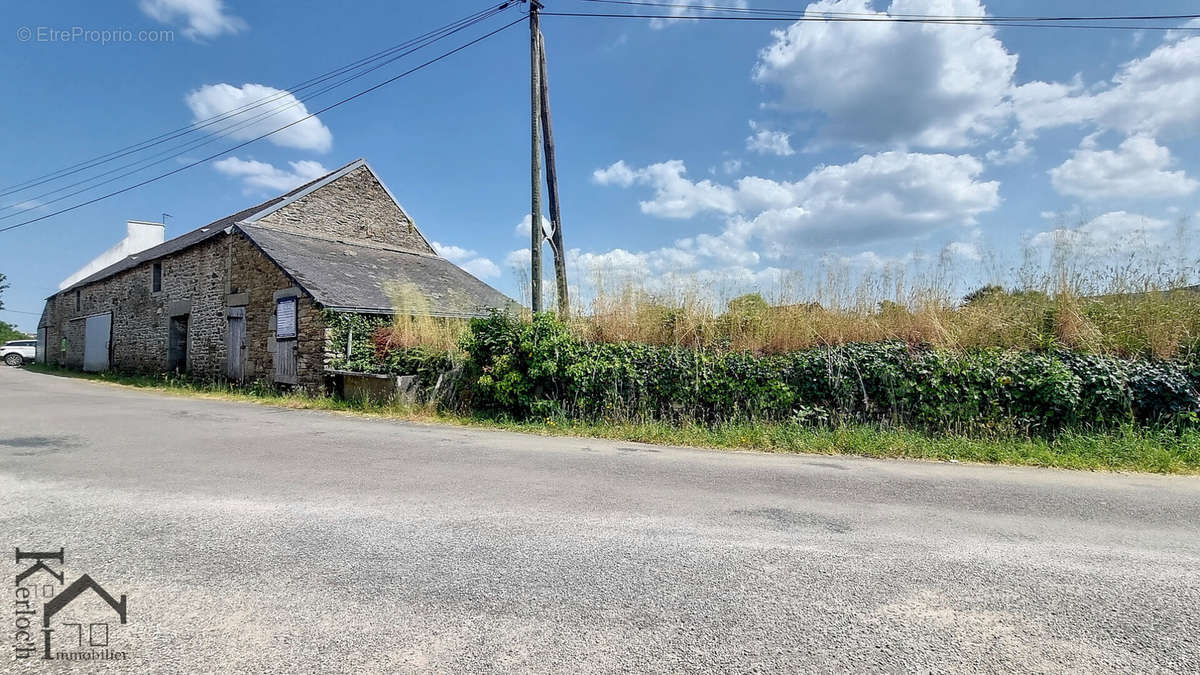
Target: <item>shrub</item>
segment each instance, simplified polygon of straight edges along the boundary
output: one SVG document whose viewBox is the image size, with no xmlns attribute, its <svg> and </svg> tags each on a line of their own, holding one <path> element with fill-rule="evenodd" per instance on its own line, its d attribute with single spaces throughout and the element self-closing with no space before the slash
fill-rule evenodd
<svg viewBox="0 0 1200 675">
<path fill-rule="evenodd" d="M 439 375 L 453 367 L 454 355 L 446 350 L 420 344 L 409 346 L 403 339 L 398 341 L 393 318 L 389 316 L 336 313 L 329 313 L 325 318 L 330 331 L 331 368 L 366 373 L 401 375 L 417 375 L 420 387 L 431 387 Z"/>
<path fill-rule="evenodd" d="M 766 356 L 742 350 L 651 345 L 629 342 L 584 343 L 548 313 L 536 316 L 531 323 L 498 314 L 473 321 L 462 346 L 467 355 L 469 393 L 473 407 L 518 418 L 562 415 L 584 419 L 644 419 L 717 423 L 756 420 L 789 420 L 813 423 L 868 422 L 910 426 L 929 430 L 1000 431 L 1052 434 L 1068 428 L 1111 428 L 1133 422 L 1154 425 L 1183 421 L 1200 409 L 1196 389 L 1200 366 L 1155 360 L 1132 360 L 1066 351 L 1035 351 L 992 348 L 953 350 L 909 345 L 900 341 L 843 344 Z"/>
</svg>

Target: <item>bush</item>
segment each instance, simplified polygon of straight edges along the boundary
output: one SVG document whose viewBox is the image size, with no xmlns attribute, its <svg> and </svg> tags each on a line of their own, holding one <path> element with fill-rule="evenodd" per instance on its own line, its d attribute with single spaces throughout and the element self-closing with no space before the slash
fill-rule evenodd
<svg viewBox="0 0 1200 675">
<path fill-rule="evenodd" d="M 696 421 L 709 424 L 758 420 L 791 420 L 809 424 L 864 422 L 909 426 L 934 431 L 1013 431 L 1049 435 L 1068 428 L 1111 428 L 1132 423 L 1158 425 L 1195 419 L 1199 404 L 1200 365 L 1144 359 L 1134 360 L 1065 351 L 1036 351 L 989 348 L 962 351 L 913 346 L 899 341 L 844 344 L 765 356 L 746 351 L 657 346 L 631 342 L 590 343 L 577 340 L 567 327 L 546 313 L 529 322 L 498 314 L 473 321 L 462 346 L 467 355 L 467 393 L 474 408 L 519 418 L 562 416 L 590 420 L 650 419 L 675 422 Z"/>
<path fill-rule="evenodd" d="M 391 316 L 336 313 L 330 313 L 325 317 L 330 330 L 331 368 L 366 373 L 400 375 L 417 375 L 419 386 L 427 388 L 433 386 L 439 375 L 453 367 L 453 356 L 447 351 L 422 345 L 409 347 L 395 339 L 394 322 Z"/>
</svg>

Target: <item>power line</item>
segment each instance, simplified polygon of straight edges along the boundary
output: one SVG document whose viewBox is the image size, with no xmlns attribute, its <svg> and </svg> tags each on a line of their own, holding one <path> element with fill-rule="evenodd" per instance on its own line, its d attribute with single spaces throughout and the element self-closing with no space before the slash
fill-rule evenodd
<svg viewBox="0 0 1200 675">
<path fill-rule="evenodd" d="M 248 119 L 238 121 L 218 131 L 185 143 L 66 185 L 31 197 L 26 201 L 39 201 L 43 198 L 88 183 L 92 184 L 69 193 L 38 204 L 38 207 L 56 203 L 103 185 L 111 183 L 144 170 L 231 135 L 238 130 L 248 127 L 262 120 L 279 114 L 361 77 L 449 36 L 466 29 L 491 17 L 501 10 L 496 9 L 466 23 L 360 72 L 345 78 L 293 102 L 261 113 Z M 0 216 L 0 221 L 22 215 L 23 209 Z M 138 167 L 107 179 L 92 183 L 98 179 L 134 166 Z M 6 209 L 19 208 L 20 202 L 2 207 Z"/>
<path fill-rule="evenodd" d="M 890 18 L 907 18 L 937 21 L 1010 21 L 1033 22 L 1073 21 L 1134 21 L 1157 20 L 1186 20 L 1200 18 L 1200 14 L 1142 15 L 1084 16 L 988 16 L 913 14 L 864 12 L 812 11 L 802 9 L 753 8 L 747 7 L 657 2 L 645 0 L 578 0 L 584 2 L 629 6 L 635 6 L 712 11 L 722 11 L 735 13 L 784 16 L 822 20 L 826 17 L 865 18 L 882 20 Z"/>
<path fill-rule="evenodd" d="M 0 232 L 5 232 L 98 202 L 176 174 L 222 156 L 286 129 L 363 96 L 485 40 L 525 20 L 524 16 L 408 70 L 318 110 L 276 129 L 226 149 L 180 167 L 129 186 L 57 211 L 1 228 Z"/>
<path fill-rule="evenodd" d="M 248 103 L 151 138 L 22 182 L 0 188 L 0 196 L 5 196 L 65 177 L 178 138 L 296 93 L 400 51 L 429 38 L 449 31 L 454 32 L 458 29 L 486 19 L 515 4 L 519 0 L 508 0 L 502 4 L 485 9 L 429 32 L 357 60 L 333 70 L 288 87 L 278 93 Z"/>
<path fill-rule="evenodd" d="M 1200 31 L 1200 27 L 1186 26 L 1136 25 L 1132 26 L 1099 24 L 1076 24 L 1041 22 L 1018 22 L 1014 20 L 993 21 L 978 17 L 965 17 L 949 19 L 919 18 L 903 18 L 880 15 L 876 18 L 858 17 L 837 17 L 817 15 L 799 16 L 745 16 L 605 13 L 587 12 L 553 12 L 543 11 L 542 16 L 639 19 L 763 22 L 872 23 L 924 24 L 928 25 L 1017 27 L 1116 30 Z"/>
</svg>

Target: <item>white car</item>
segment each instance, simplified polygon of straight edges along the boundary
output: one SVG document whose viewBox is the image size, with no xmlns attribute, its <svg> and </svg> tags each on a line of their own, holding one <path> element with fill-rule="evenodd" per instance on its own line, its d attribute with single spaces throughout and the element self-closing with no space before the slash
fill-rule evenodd
<svg viewBox="0 0 1200 675">
<path fill-rule="evenodd" d="M 32 339 L 9 341 L 0 348 L 0 358 L 6 364 L 10 366 L 19 366 L 28 361 L 34 361 L 36 354 L 36 349 L 37 341 Z"/>
</svg>

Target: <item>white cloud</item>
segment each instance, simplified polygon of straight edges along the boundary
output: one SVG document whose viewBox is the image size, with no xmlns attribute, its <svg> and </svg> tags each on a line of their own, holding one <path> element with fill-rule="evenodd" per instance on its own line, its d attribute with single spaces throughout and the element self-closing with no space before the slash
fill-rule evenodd
<svg viewBox="0 0 1200 675">
<path fill-rule="evenodd" d="M 602 287 L 610 294 L 617 293 L 628 284 L 639 290 L 657 293 L 695 295 L 702 300 L 711 301 L 734 296 L 744 292 L 774 288 L 787 272 L 774 266 L 756 270 L 749 266 L 730 264 L 701 267 L 695 266 L 695 259 L 680 261 L 680 252 L 669 248 L 643 252 L 617 248 L 600 252 L 585 252 L 578 249 L 569 250 L 567 258 L 568 276 L 574 280 L 573 296 L 586 302 L 588 295 Z M 528 249 L 511 253 L 512 260 L 527 268 Z"/>
<path fill-rule="evenodd" d="M 701 235 L 681 241 L 684 250 L 713 258 L 734 256 L 746 250 L 750 239 L 761 239 L 772 257 L 782 257 L 803 247 L 854 244 L 899 237 L 921 236 L 945 226 L 974 224 L 977 216 L 999 206 L 998 183 L 977 180 L 983 169 L 982 163 L 968 155 L 887 152 L 863 156 L 850 164 L 819 166 L 798 182 L 783 182 L 752 176 L 743 177 L 730 186 L 707 181 L 689 181 L 683 161 L 671 160 L 635 170 L 628 167 L 629 183 L 652 188 L 653 197 L 640 203 L 643 213 L 665 218 L 689 218 L 705 212 L 727 215 L 726 228 L 720 235 Z"/>
<path fill-rule="evenodd" d="M 291 171 L 278 168 L 269 163 L 252 160 L 244 160 L 234 156 L 216 161 L 213 165 L 216 170 L 226 175 L 242 178 L 248 190 L 261 189 L 282 193 L 328 173 L 330 171 L 318 162 L 307 160 L 289 162 Z"/>
<path fill-rule="evenodd" d="M 183 34 L 190 39 L 197 41 L 214 38 L 226 33 L 235 34 L 247 28 L 246 22 L 241 18 L 228 13 L 223 0 L 140 0 L 139 7 L 146 15 L 161 23 L 175 25 L 183 25 Z"/>
<path fill-rule="evenodd" d="M 852 268 L 866 271 L 877 272 L 882 270 L 903 268 L 913 262 L 915 256 L 886 256 L 870 250 L 847 256 L 828 254 L 821 257 L 821 262 L 824 266 L 838 268 Z"/>
<path fill-rule="evenodd" d="M 690 7 L 682 1 L 662 8 L 654 7 L 654 14 L 667 14 L 673 17 L 682 17 L 680 18 L 652 18 L 649 23 L 651 28 L 655 30 L 661 30 L 682 21 L 690 21 L 683 16 L 695 16 L 713 13 L 714 10 L 706 10 L 695 7 Z M 725 7 L 732 7 L 740 9 L 748 8 L 748 0 L 730 0 L 721 4 Z"/>
<path fill-rule="evenodd" d="M 205 129 L 210 132 L 239 127 L 229 132 L 233 139 L 248 140 L 262 135 L 275 129 L 304 118 L 309 114 L 305 105 L 289 92 L 264 85 L 249 83 L 239 87 L 223 83 L 214 85 L 205 85 L 187 94 L 185 100 L 197 122 L 254 104 L 263 99 L 271 99 L 268 103 L 235 114 Z M 273 144 L 284 147 L 321 152 L 326 152 L 332 148 L 332 133 L 317 117 L 311 117 L 266 138 Z M 267 111 L 278 111 L 266 116 Z"/>
<path fill-rule="evenodd" d="M 954 260 L 960 260 L 972 262 L 978 262 L 982 260 L 983 256 L 977 244 L 970 242 L 955 241 L 946 245 L 943 250 L 946 255 Z"/>
<path fill-rule="evenodd" d="M 1160 242 L 1170 231 L 1170 222 L 1124 211 L 1116 211 L 1103 214 L 1075 228 L 1060 228 L 1039 233 L 1030 240 L 1034 246 L 1051 246 L 1060 243 L 1097 252 L 1118 250 L 1136 246 L 1140 243 Z"/>
<path fill-rule="evenodd" d="M 444 244 L 432 240 L 431 245 L 440 256 L 452 262 L 469 273 L 481 279 L 498 278 L 501 274 L 500 268 L 488 258 L 481 256 L 475 251 L 454 245 Z"/>
<path fill-rule="evenodd" d="M 1133 199 L 1150 199 L 1180 197 L 1193 193 L 1200 184 L 1188 177 L 1183 170 L 1172 171 L 1166 170 L 1174 163 L 1169 149 L 1156 143 L 1154 138 L 1147 136 L 1131 136 L 1123 141 L 1116 150 L 1094 150 L 1094 138 L 1088 137 L 1063 164 L 1049 171 L 1054 188 L 1061 194 L 1088 200 Z"/>
<path fill-rule="evenodd" d="M 1070 83 L 1031 82 L 1016 88 L 1013 93 L 1014 109 L 1021 128 L 1028 135 L 1040 129 L 1077 124 L 1092 124 L 1104 129 L 1114 129 L 1130 135 L 1144 134 L 1157 136 L 1193 132 L 1200 119 L 1200 37 L 1169 37 L 1145 57 L 1125 62 L 1109 82 L 1097 87 L 1085 87 L 1078 76 Z"/>
<path fill-rule="evenodd" d="M 489 259 L 484 257 L 478 257 L 459 264 L 460 267 L 469 273 L 481 279 L 496 278 L 501 277 L 501 271 L 499 267 Z"/>
<path fill-rule="evenodd" d="M 1020 139 L 1007 149 L 1001 150 L 992 150 L 986 153 L 986 160 L 992 164 L 1001 166 L 1015 164 L 1022 162 L 1033 154 L 1033 150 L 1025 139 Z"/>
<path fill-rule="evenodd" d="M 976 180 L 984 168 L 979 161 L 969 156 L 933 155 L 890 152 L 864 156 L 849 165 L 820 167 L 792 187 L 796 199 L 794 205 L 764 211 L 753 218 L 751 230 L 759 237 L 772 244 L 775 255 L 783 255 L 802 246 L 858 244 L 905 237 L 921 237 L 943 227 L 972 225 L 979 214 L 992 210 L 999 205 L 998 183 Z"/>
<path fill-rule="evenodd" d="M 782 268 L 796 267 L 831 247 L 852 247 L 887 239 L 924 237 L 942 228 L 972 226 L 978 215 L 999 206 L 998 183 L 978 180 L 984 165 L 972 156 L 889 152 L 863 156 L 845 165 L 820 166 L 793 183 L 747 175 L 730 185 L 687 179 L 685 164 L 677 159 L 636 169 L 620 162 L 622 180 L 612 182 L 652 190 L 652 198 L 641 202 L 642 212 L 664 218 L 686 218 L 706 213 L 725 217 L 722 230 L 676 239 L 671 245 L 644 251 L 617 249 L 604 252 L 572 252 L 567 265 L 573 279 L 596 277 L 618 283 L 626 280 L 670 291 L 672 285 L 727 290 L 766 288 L 779 282 Z M 913 258 L 890 258 L 869 252 L 829 260 L 868 269 L 881 269 L 909 262 Z M 975 260 L 981 257 L 975 245 L 958 241 L 948 252 L 962 259 Z M 509 262 L 528 267 L 528 248 L 511 253 Z M 764 260 L 781 261 L 779 265 L 759 268 Z"/>
<path fill-rule="evenodd" d="M 620 248 L 616 248 L 604 253 L 581 252 L 577 249 L 568 252 L 568 264 L 578 270 L 584 279 L 591 280 L 597 277 L 610 280 L 638 278 L 643 276 L 652 269 L 648 253 L 633 253 Z"/>
<path fill-rule="evenodd" d="M 752 120 L 749 124 L 753 134 L 746 138 L 746 146 L 748 150 L 762 154 L 767 154 L 779 156 L 791 156 L 796 152 L 790 145 L 790 135 L 785 132 L 763 128 L 756 122 Z"/>
<path fill-rule="evenodd" d="M 652 186 L 655 190 L 654 199 L 640 202 L 641 210 L 645 213 L 665 218 L 689 218 L 703 211 L 716 211 L 729 214 L 737 210 L 734 190 L 707 180 L 694 182 L 684 177 L 687 169 L 681 160 L 671 160 L 634 170 L 622 160 L 607 167 L 593 171 L 593 181 L 599 184 L 629 187 L 636 183 Z"/>
<path fill-rule="evenodd" d="M 530 214 L 526 214 L 522 220 L 514 227 L 514 235 L 529 239 L 531 232 L 531 225 L 532 219 Z M 548 218 L 542 215 L 542 228 L 544 235 L 548 237 L 551 235 L 553 228 Z"/>
<path fill-rule="evenodd" d="M 761 51 L 754 73 L 755 80 L 776 89 L 780 96 L 773 106 L 783 111 L 824 114 L 826 134 L 834 138 L 864 144 L 900 143 L 933 148 L 956 148 L 968 145 L 976 138 L 992 136 L 1005 126 L 1009 117 L 1008 98 L 1018 58 L 1008 52 L 991 27 L 916 25 L 876 22 L 826 22 L 808 21 L 773 32 L 773 42 Z M 983 16 L 986 12 L 978 0 L 894 0 L 886 12 L 893 14 L 924 14 Z M 807 5 L 806 15 L 820 16 L 824 12 L 872 13 L 870 0 L 823 0 Z"/>
<path fill-rule="evenodd" d="M 505 267 L 515 270 L 523 269 L 528 270 L 530 263 L 530 248 L 524 248 L 512 251 L 506 255 L 504 261 Z"/>
<path fill-rule="evenodd" d="M 476 255 L 476 251 L 462 248 L 457 246 L 444 244 L 432 240 L 431 245 L 440 256 L 453 262 L 467 259 L 472 256 Z"/>
<path fill-rule="evenodd" d="M 1164 42 L 1172 42 L 1196 35 L 1195 30 L 1200 29 L 1200 19 L 1196 18 L 1186 21 L 1181 27 L 1189 30 L 1175 30 L 1167 31 L 1164 37 Z"/>
<path fill-rule="evenodd" d="M 684 177 L 687 169 L 681 160 L 671 160 L 666 162 L 651 165 L 637 171 L 635 176 L 639 182 L 653 186 L 656 192 L 653 199 L 640 202 L 640 208 L 644 213 L 665 218 L 689 218 L 703 211 L 717 211 L 723 213 L 732 213 L 737 210 L 736 195 L 732 189 L 706 180 L 694 182 Z"/>
<path fill-rule="evenodd" d="M 600 185 L 613 185 L 623 187 L 629 187 L 633 182 L 635 178 L 634 173 L 622 159 L 607 167 L 595 170 L 592 175 L 593 182 Z"/>
</svg>

